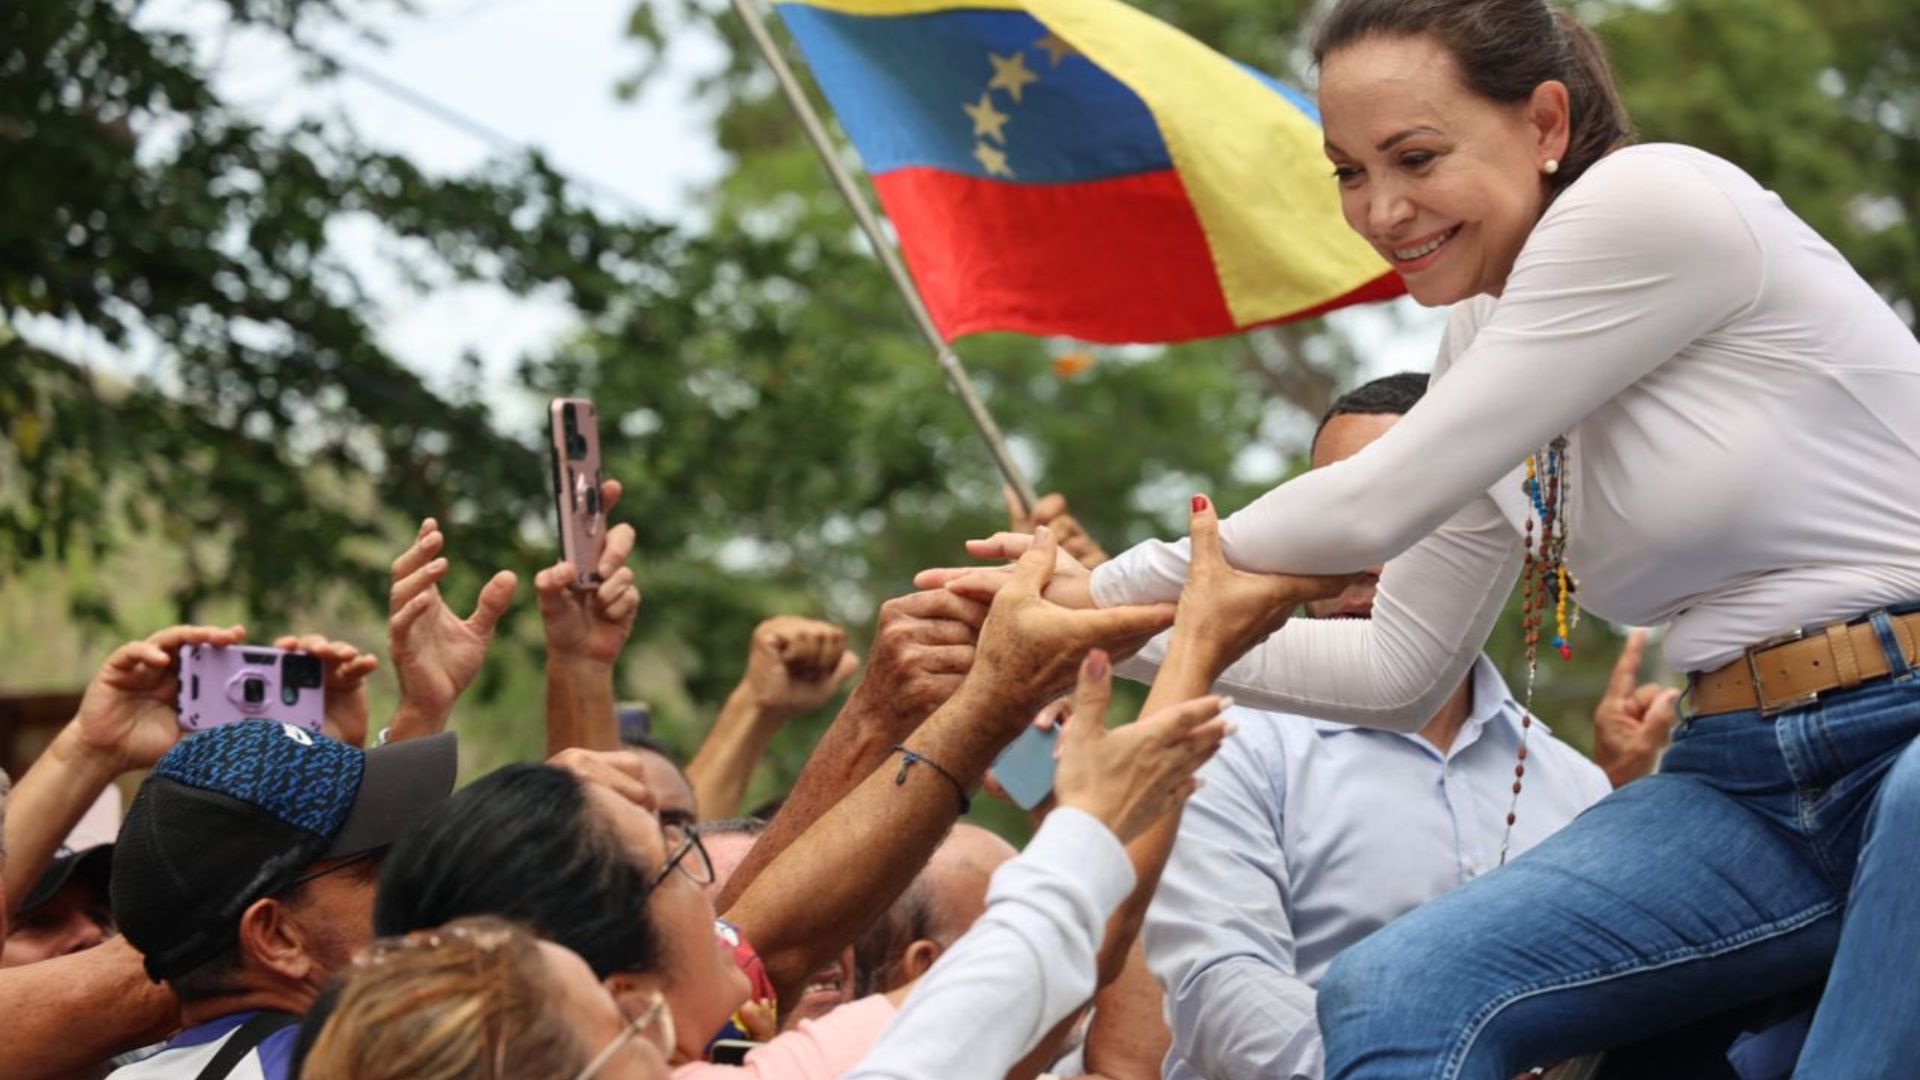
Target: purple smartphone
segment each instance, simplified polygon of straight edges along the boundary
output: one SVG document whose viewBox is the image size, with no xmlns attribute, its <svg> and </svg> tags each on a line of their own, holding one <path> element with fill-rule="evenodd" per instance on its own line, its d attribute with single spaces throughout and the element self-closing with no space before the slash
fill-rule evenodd
<svg viewBox="0 0 1920 1080">
<path fill-rule="evenodd" d="M 265 719 L 290 724 L 320 733 L 324 714 L 323 668 L 319 659 L 309 653 L 254 646 L 219 647 L 198 645 L 182 649 L 180 664 L 179 724 L 186 731 L 197 732 L 249 719 Z"/>
<path fill-rule="evenodd" d="M 550 402 L 551 453 L 557 523 L 563 559 L 571 563 L 576 570 L 575 588 L 593 589 L 602 582 L 597 569 L 604 547 L 607 525 L 601 497 L 602 471 L 596 411 L 591 400 L 563 397 Z"/>
</svg>

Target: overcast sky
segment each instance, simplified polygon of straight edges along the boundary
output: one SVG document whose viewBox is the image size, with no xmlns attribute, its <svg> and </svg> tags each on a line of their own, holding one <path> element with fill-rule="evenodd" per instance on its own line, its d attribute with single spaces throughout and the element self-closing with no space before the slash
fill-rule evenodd
<svg viewBox="0 0 1920 1080">
<path fill-rule="evenodd" d="M 319 91 L 302 81 L 286 50 L 265 35 L 223 35 L 218 7 L 205 0 L 168 0 L 150 5 L 144 17 L 194 32 L 225 96 L 271 121 L 289 122 L 303 115 L 339 116 L 372 143 L 404 152 L 427 171 L 462 172 L 501 152 L 500 142 L 540 148 L 558 169 L 582 182 L 611 210 L 622 204 L 662 218 L 686 218 L 689 192 L 716 178 L 723 163 L 708 129 L 708 117 L 689 101 L 690 82 L 721 60 L 717 42 L 697 33 L 676 35 L 668 51 L 666 72 L 637 101 L 618 100 L 614 86 L 637 67 L 641 52 L 623 33 L 634 0 L 417 0 L 413 15 L 389 14 L 374 21 L 383 45 L 332 34 L 326 46 L 358 71 Z M 375 233 L 347 230 L 337 240 L 371 277 L 373 295 L 392 297 L 379 322 L 384 342 L 405 362 L 435 379 L 446 376 L 468 349 L 480 355 L 493 385 L 507 387 L 513 359 L 567 331 L 564 306 L 483 286 L 452 286 L 421 298 L 380 286 Z M 1388 308 L 1335 315 L 1361 339 L 1371 373 L 1429 366 L 1439 327 L 1437 316 L 1402 301 Z M 482 137 L 458 121 L 404 100 L 414 94 L 483 125 L 500 138 Z M 504 394 L 500 401 L 511 416 L 531 406 Z"/>
</svg>

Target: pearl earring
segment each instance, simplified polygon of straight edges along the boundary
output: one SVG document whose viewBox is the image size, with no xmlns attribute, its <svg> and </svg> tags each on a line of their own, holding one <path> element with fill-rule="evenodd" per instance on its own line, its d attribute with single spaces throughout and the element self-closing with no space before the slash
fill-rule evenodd
<svg viewBox="0 0 1920 1080">
<path fill-rule="evenodd" d="M 1548 159 L 1540 166 L 1540 170 L 1543 174 L 1550 175 L 1555 175 L 1558 171 L 1561 163 L 1556 159 Z"/>
</svg>

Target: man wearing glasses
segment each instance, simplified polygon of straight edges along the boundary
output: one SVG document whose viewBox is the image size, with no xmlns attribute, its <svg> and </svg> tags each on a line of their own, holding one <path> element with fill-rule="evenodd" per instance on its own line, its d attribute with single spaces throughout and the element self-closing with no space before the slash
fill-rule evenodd
<svg viewBox="0 0 1920 1080">
<path fill-rule="evenodd" d="M 438 735 L 365 750 L 271 721 L 247 721 L 188 738 L 159 761 L 132 804 L 113 856 L 112 898 L 115 920 L 129 942 L 143 954 L 148 977 L 167 983 L 179 998 L 187 1028 L 152 1057 L 115 1071 L 112 1080 L 281 1080 L 288 1076 L 294 1027 L 333 974 L 371 940 L 370 910 L 381 858 L 396 837 L 449 795 L 457 769 L 454 736 Z"/>
</svg>

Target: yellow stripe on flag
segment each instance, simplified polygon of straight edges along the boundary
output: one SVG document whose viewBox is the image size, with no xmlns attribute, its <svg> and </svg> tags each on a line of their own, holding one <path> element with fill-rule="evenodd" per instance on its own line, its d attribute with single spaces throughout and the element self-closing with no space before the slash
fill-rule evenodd
<svg viewBox="0 0 1920 1080">
<path fill-rule="evenodd" d="M 955 10 L 1024 10 L 1023 0 L 775 0 L 776 4 L 797 4 L 850 15 L 879 17 L 916 15 Z"/>
<path fill-rule="evenodd" d="M 1259 79 L 1185 33 L 1116 0 L 1025 0 L 1026 9 L 1088 58 L 1133 90 L 1150 109 L 1205 231 L 1230 313 L 1240 327 L 1263 323 L 1328 302 L 1388 272 L 1387 264 L 1345 224 L 1318 125 Z"/>
</svg>

